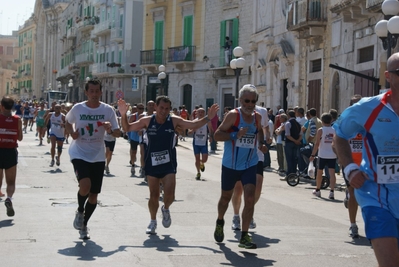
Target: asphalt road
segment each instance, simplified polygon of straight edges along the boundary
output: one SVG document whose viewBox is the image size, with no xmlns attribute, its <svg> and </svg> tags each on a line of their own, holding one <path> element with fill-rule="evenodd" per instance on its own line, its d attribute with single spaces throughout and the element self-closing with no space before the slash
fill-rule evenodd
<svg viewBox="0 0 399 267">
<path fill-rule="evenodd" d="M 220 194 L 221 150 L 210 156 L 200 182 L 195 180 L 194 158 L 190 138 L 178 146 L 178 165 L 176 200 L 171 207 L 172 225 L 167 229 L 162 227 L 159 213 L 157 235 L 146 235 L 145 230 L 149 222 L 148 201 L 148 189 L 142 178 L 130 177 L 129 146 L 125 140 L 119 138 L 110 167 L 111 174 L 104 177 L 103 189 L 99 197 L 99 204 L 89 223 L 91 239 L 85 242 L 81 241 L 78 232 L 72 226 L 76 204 L 77 184 L 67 150 L 69 145 L 65 144 L 60 167 L 50 167 L 49 145 L 39 146 L 33 131 L 27 133 L 20 144 L 17 183 L 17 188 L 13 199 L 16 215 L 11 218 L 6 216 L 5 207 L 0 202 L 0 260 L 2 266 L 187 266 L 296 266 L 300 267 L 325 266 L 377 266 L 373 251 L 365 237 L 353 240 L 348 235 L 349 222 L 347 211 L 343 205 L 344 193 L 337 190 L 334 202 L 328 199 L 328 191 L 322 191 L 322 198 L 315 198 L 311 193 L 314 187 L 311 181 L 302 181 L 297 187 L 289 187 L 276 172 L 264 172 L 263 194 L 256 206 L 254 217 L 258 226 L 252 231 L 253 241 L 259 246 L 255 251 L 238 248 L 239 233 L 231 230 L 232 207 L 228 209 L 225 219 L 225 241 L 219 244 L 214 241 L 213 234 L 217 214 L 216 207 Z M 364 237 L 364 228 L 360 214 L 358 214 L 359 232 Z M 272 151 L 272 166 L 276 166 L 275 151 Z M 342 178 L 338 176 L 338 183 L 343 182 Z"/>
</svg>

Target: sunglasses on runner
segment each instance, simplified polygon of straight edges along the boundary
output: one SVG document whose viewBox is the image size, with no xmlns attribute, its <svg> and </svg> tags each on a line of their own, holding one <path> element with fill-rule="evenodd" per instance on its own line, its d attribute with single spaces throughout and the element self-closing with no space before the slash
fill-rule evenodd
<svg viewBox="0 0 399 267">
<path fill-rule="evenodd" d="M 253 100 L 245 99 L 244 102 L 246 103 L 250 103 L 250 101 L 253 105 L 254 104 L 258 101 L 257 100 Z"/>
<path fill-rule="evenodd" d="M 399 75 L 399 69 L 395 69 L 397 70 L 388 70 L 389 73 L 393 73 L 397 75 L 398 77 Z"/>
</svg>

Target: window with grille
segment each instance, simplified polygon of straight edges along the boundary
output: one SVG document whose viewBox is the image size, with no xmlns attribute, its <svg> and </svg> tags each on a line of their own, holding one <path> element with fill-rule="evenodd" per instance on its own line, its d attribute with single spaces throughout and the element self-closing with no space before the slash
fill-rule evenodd
<svg viewBox="0 0 399 267">
<path fill-rule="evenodd" d="M 322 61 L 321 59 L 318 59 L 310 61 L 310 73 L 318 72 L 321 71 L 322 67 Z"/>
<path fill-rule="evenodd" d="M 370 46 L 368 47 L 362 48 L 358 50 L 358 62 L 359 64 L 362 63 L 375 60 L 374 59 L 374 46 Z"/>
</svg>

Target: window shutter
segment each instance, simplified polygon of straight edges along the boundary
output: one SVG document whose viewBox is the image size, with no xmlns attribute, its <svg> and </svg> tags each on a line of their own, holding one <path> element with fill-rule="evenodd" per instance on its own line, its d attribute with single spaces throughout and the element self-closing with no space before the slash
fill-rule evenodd
<svg viewBox="0 0 399 267">
<path fill-rule="evenodd" d="M 240 19 L 237 18 L 233 19 L 233 35 L 231 39 L 232 41 L 232 46 L 233 50 L 237 45 L 238 47 L 239 41 L 239 20 Z"/>
<path fill-rule="evenodd" d="M 189 16 L 185 16 L 184 19 L 184 36 L 183 45 L 186 46 L 192 46 L 192 41 L 193 35 L 192 37 L 193 29 L 193 16 L 191 15 Z"/>
</svg>

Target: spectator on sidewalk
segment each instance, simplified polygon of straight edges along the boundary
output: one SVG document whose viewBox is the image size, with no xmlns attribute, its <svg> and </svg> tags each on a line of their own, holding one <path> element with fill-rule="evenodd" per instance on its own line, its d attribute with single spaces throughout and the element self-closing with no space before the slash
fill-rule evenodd
<svg viewBox="0 0 399 267">
<path fill-rule="evenodd" d="M 302 137 L 301 126 L 296 120 L 295 111 L 291 110 L 288 112 L 289 118 L 285 126 L 285 146 L 284 150 L 287 162 L 287 171 L 286 175 L 293 174 L 291 173 L 297 174 L 297 158 L 298 152 L 301 142 Z"/>
</svg>

